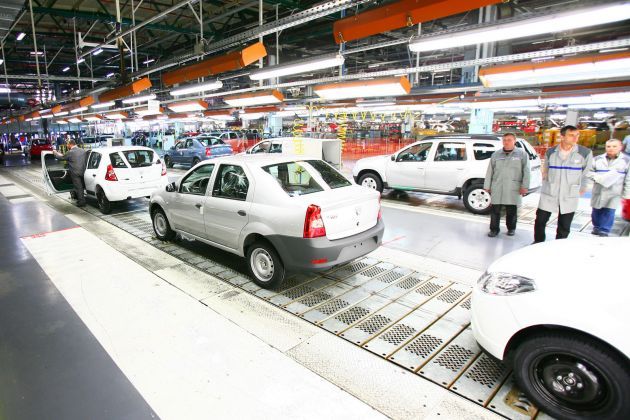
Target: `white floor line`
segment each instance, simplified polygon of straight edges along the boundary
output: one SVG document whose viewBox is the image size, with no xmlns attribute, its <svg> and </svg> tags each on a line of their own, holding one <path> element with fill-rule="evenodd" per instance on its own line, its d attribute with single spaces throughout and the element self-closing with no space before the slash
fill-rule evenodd
<svg viewBox="0 0 630 420">
<path fill-rule="evenodd" d="M 121 254 L 82 228 L 78 228 L 31 237 L 23 238 L 23 242 L 64 297 L 120 368 L 160 417 L 164 419 L 251 418 L 287 419 L 304 418 L 353 418 L 360 419 L 385 418 L 381 414 L 362 402 L 253 336 L 177 289 L 165 284 L 161 279 Z M 71 242 L 76 253 L 70 258 L 59 259 L 58 250 L 66 247 Z"/>
</svg>

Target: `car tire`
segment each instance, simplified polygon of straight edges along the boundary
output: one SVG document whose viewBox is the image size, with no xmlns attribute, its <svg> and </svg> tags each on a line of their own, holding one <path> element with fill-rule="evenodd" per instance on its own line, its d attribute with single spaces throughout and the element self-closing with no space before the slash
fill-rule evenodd
<svg viewBox="0 0 630 420">
<path fill-rule="evenodd" d="M 558 419 L 630 419 L 630 401 L 627 397 L 627 392 L 630 387 L 630 365 L 628 360 L 607 345 L 589 336 L 577 333 L 543 332 L 529 337 L 517 346 L 511 355 L 516 380 L 520 388 L 541 410 Z"/>
<path fill-rule="evenodd" d="M 173 167 L 173 163 L 171 159 L 167 154 L 165 157 L 164 155 L 164 161 L 167 168 L 171 168 Z"/>
<path fill-rule="evenodd" d="M 177 233 L 171 229 L 170 224 L 163 210 L 159 208 L 153 211 L 151 215 L 153 229 L 158 239 L 164 241 L 170 241 L 174 239 Z"/>
<path fill-rule="evenodd" d="M 362 186 L 376 190 L 382 193 L 383 189 L 383 182 L 378 174 L 371 172 L 369 172 L 362 175 L 358 180 L 358 184 Z"/>
<path fill-rule="evenodd" d="M 194 159 L 193 157 L 192 163 L 192 167 L 196 166 L 200 161 L 200 159 L 196 157 Z"/>
<path fill-rule="evenodd" d="M 483 189 L 483 184 L 479 183 L 473 183 L 464 191 L 463 198 L 464 205 L 472 214 L 489 214 L 491 209 L 491 195 Z"/>
<path fill-rule="evenodd" d="M 246 254 L 248 269 L 253 281 L 258 285 L 266 289 L 277 287 L 283 282 L 285 275 L 285 268 L 278 254 L 274 248 L 269 242 L 263 241 L 258 241 L 248 247 Z"/>
<path fill-rule="evenodd" d="M 108 214 L 111 212 L 112 208 L 112 204 L 111 204 L 103 190 L 99 188 L 96 195 L 98 207 L 102 214 Z"/>
</svg>

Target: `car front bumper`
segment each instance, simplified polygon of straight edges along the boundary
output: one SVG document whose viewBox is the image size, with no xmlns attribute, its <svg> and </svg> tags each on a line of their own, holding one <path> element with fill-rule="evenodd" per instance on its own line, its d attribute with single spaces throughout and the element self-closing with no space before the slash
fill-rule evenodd
<svg viewBox="0 0 630 420">
<path fill-rule="evenodd" d="M 505 351 L 509 341 L 520 329 L 511 309 L 509 302 L 512 296 L 499 296 L 491 295 L 481 291 L 476 285 L 473 290 L 471 307 L 472 317 L 471 321 L 473 334 L 480 346 L 487 352 L 499 360 L 503 360 Z"/>
<path fill-rule="evenodd" d="M 330 240 L 324 237 L 318 238 L 301 238 L 278 235 L 272 235 L 267 237 L 277 250 L 284 264 L 286 269 L 294 271 L 317 271 L 327 269 L 333 266 L 348 262 L 371 252 L 380 246 L 384 231 L 384 222 L 380 219 L 375 226 L 368 230 L 352 236 L 335 240 Z"/>
</svg>

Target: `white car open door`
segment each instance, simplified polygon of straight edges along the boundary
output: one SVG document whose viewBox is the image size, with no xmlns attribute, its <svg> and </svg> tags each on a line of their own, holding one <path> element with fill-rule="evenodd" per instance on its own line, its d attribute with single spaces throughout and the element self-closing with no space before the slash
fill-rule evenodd
<svg viewBox="0 0 630 420">
<path fill-rule="evenodd" d="M 69 170 L 66 166 L 68 164 L 64 161 L 60 161 L 56 159 L 51 151 L 42 151 L 41 156 L 42 170 L 44 185 L 48 194 L 57 194 L 67 192 L 73 190 L 73 186 Z"/>
</svg>

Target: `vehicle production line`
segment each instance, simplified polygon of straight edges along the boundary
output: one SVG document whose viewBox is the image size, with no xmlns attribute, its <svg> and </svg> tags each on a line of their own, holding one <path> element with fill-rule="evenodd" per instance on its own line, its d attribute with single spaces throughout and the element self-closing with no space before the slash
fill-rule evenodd
<svg viewBox="0 0 630 420">
<path fill-rule="evenodd" d="M 155 239 L 145 200 L 137 200 L 128 206 L 115 209 L 112 215 L 104 216 L 92 205 L 75 220 L 100 220 L 117 227 L 168 254 L 192 277 L 199 271 L 225 282 L 218 289 L 226 300 L 252 299 L 251 295 L 300 318 L 353 344 L 404 369 L 445 388 L 498 414 L 511 418 L 544 418 L 514 386 L 510 373 L 501 365 L 480 351 L 470 331 L 470 290 L 485 265 L 500 255 L 527 244 L 531 239 L 531 230 L 525 222 L 515 238 L 503 240 L 499 245 L 484 236 L 487 226 L 487 218 L 463 213 L 454 202 L 443 200 L 425 210 L 414 209 L 423 198 L 420 194 L 403 198 L 384 198 L 384 218 L 389 229 L 384 239 L 384 246 L 371 255 L 341 267 L 318 274 L 295 275 L 275 291 L 261 289 L 248 279 L 238 258 L 203 244 L 184 240 L 167 244 Z M 30 191 L 37 195 L 44 194 L 40 169 L 27 167 L 5 174 L 3 185 L 11 180 L 25 191 L 1 191 L 13 203 L 32 200 Z M 180 279 L 165 280 L 210 307 L 209 286 Z M 460 245 L 472 249 L 455 250 L 463 241 L 455 241 L 463 235 L 475 235 L 488 246 L 480 247 L 478 242 Z M 432 250 L 441 248 L 432 229 L 440 229 L 441 241 L 448 242 L 449 254 L 432 254 Z M 459 253 L 474 256 L 459 266 L 445 263 L 438 260 L 455 262 Z M 147 261 L 122 249 L 127 256 L 151 269 L 152 260 Z M 55 197 L 49 201 L 53 207 L 69 207 Z M 410 234 L 409 229 L 414 225 L 428 227 Z M 317 365 L 308 365 L 310 369 L 325 377 Z M 184 172 L 176 169 L 169 172 L 175 176 Z M 384 407 L 380 412 L 396 417 Z M 406 253 L 414 248 L 417 255 Z M 407 228 L 407 235 L 399 234 Z M 59 197 L 68 202 L 70 197 Z"/>
</svg>

